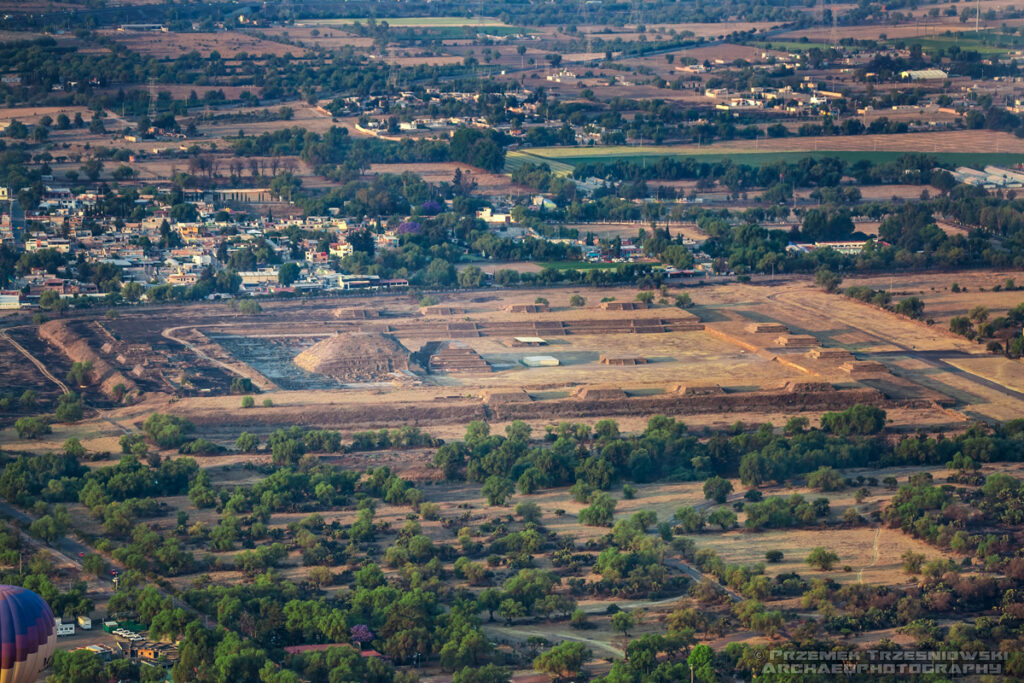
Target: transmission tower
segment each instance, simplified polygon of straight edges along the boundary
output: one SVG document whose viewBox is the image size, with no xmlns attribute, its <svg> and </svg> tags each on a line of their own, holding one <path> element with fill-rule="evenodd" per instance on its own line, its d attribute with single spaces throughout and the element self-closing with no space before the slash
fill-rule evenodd
<svg viewBox="0 0 1024 683">
<path fill-rule="evenodd" d="M 642 0 L 632 0 L 631 21 L 634 25 L 638 26 L 643 24 L 643 4 Z"/>
<path fill-rule="evenodd" d="M 156 79 L 151 76 L 148 82 L 149 103 L 148 116 L 151 126 L 155 125 L 157 110 L 156 106 L 157 102 Z"/>
<path fill-rule="evenodd" d="M 580 16 L 581 24 L 584 28 L 584 34 L 586 37 L 586 53 L 589 55 L 592 51 L 592 35 L 585 29 L 589 24 L 589 6 L 587 0 L 580 0 Z"/>
<path fill-rule="evenodd" d="M 837 21 L 836 13 L 834 7 L 830 9 L 831 21 L 828 44 L 829 51 L 831 51 L 835 45 L 836 41 Z"/>
</svg>

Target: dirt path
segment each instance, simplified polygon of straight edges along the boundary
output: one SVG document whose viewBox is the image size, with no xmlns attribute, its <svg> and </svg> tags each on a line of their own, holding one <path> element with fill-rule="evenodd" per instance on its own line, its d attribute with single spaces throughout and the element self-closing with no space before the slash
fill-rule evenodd
<svg viewBox="0 0 1024 683">
<path fill-rule="evenodd" d="M 16 341 L 10 337 L 7 330 L 1 330 L 0 337 L 7 341 L 17 350 L 36 366 L 39 371 L 48 379 L 57 385 L 61 390 L 63 394 L 71 393 L 68 387 L 48 370 L 44 364 L 36 358 L 26 349 Z"/>
<path fill-rule="evenodd" d="M 568 630 L 557 629 L 549 631 L 532 630 L 521 628 L 498 626 L 489 626 L 488 628 L 500 634 L 507 634 L 514 637 L 528 638 L 534 636 L 549 639 L 556 637 L 568 640 L 580 642 L 618 657 L 625 657 L 624 650 L 608 643 L 583 637 Z"/>
<path fill-rule="evenodd" d="M 891 361 L 892 357 L 905 356 L 937 370 L 1019 401 L 1024 401 L 1024 392 L 1020 392 L 965 370 L 947 361 L 947 358 L 983 356 L 976 349 L 959 340 L 948 337 L 939 330 L 923 332 L 915 321 L 901 319 L 894 314 L 876 310 L 863 303 L 864 309 L 836 307 L 832 308 L 834 319 L 848 327 L 891 347 L 895 347 L 895 351 L 871 351 L 859 353 L 868 359 L 881 361 L 890 360 L 886 365 L 893 374 L 905 377 L 918 384 L 917 380 Z M 785 290 L 768 295 L 768 299 L 818 317 L 822 309 L 808 304 L 808 300 L 831 296 L 817 291 L 799 291 Z M 887 334 L 877 325 L 877 316 L 887 316 L 886 323 L 909 333 L 906 337 L 918 342 L 927 337 L 927 342 L 921 345 L 904 341 L 905 337 L 895 334 Z M 936 390 L 958 399 L 955 395 L 938 388 Z"/>
<path fill-rule="evenodd" d="M 237 366 L 220 360 L 209 355 L 193 343 L 175 336 L 174 333 L 183 329 L 197 329 L 205 326 L 199 325 L 188 325 L 162 329 L 161 336 L 184 346 L 201 358 L 226 370 L 233 375 L 249 379 L 262 391 L 278 390 L 277 385 L 249 366 L 242 364 L 249 373 L 244 372 Z"/>
<path fill-rule="evenodd" d="M 875 533 L 873 543 L 873 557 L 871 563 L 861 568 L 858 572 L 858 582 L 863 584 L 863 573 L 864 569 L 873 567 L 877 565 L 879 558 L 879 543 L 881 527 L 875 529 Z"/>
</svg>

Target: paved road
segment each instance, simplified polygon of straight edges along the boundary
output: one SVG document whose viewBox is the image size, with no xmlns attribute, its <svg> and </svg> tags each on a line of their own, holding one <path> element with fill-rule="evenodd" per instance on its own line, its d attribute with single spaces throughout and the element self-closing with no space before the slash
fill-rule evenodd
<svg viewBox="0 0 1024 683">
<path fill-rule="evenodd" d="M 91 548 L 86 545 L 64 535 L 54 543 L 47 546 L 68 562 L 81 570 L 82 564 L 78 553 L 86 554 L 92 552 Z M 19 522 L 26 527 L 33 522 L 34 518 L 12 506 L 4 501 L 0 501 L 0 516 L 15 520 Z"/>
<path fill-rule="evenodd" d="M 47 544 L 49 548 L 78 569 L 83 570 L 82 562 L 79 556 L 96 552 L 91 546 L 70 536 L 62 536 L 51 544 Z M 0 499 L 0 516 L 15 520 L 26 526 L 30 525 L 36 518 Z M 196 610 L 157 584 L 150 584 L 156 586 L 158 591 L 163 595 L 170 598 L 174 607 L 182 609 L 191 614 L 196 614 Z M 126 568 L 119 562 L 115 560 L 107 560 L 108 563 L 122 571 Z M 212 621 L 205 615 L 200 615 L 206 627 L 213 627 Z M 111 578 L 107 576 L 105 580 Z"/>
</svg>

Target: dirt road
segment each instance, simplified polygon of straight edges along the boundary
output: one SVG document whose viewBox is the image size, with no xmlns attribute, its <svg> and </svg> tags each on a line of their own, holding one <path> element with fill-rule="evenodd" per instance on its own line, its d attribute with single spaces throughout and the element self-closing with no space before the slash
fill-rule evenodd
<svg viewBox="0 0 1024 683">
<path fill-rule="evenodd" d="M 68 394 L 70 391 L 66 384 L 61 381 L 49 371 L 43 363 L 36 358 L 26 349 L 19 343 L 9 336 L 8 330 L 0 330 L 0 338 L 4 339 L 29 360 L 48 379 L 57 385 L 61 390 L 63 394 Z"/>
</svg>

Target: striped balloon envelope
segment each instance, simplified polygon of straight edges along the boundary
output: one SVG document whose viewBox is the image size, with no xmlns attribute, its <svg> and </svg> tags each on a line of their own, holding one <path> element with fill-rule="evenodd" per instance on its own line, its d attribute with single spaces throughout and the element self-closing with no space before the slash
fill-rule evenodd
<svg viewBox="0 0 1024 683">
<path fill-rule="evenodd" d="M 35 592 L 21 587 L 0 584 L 0 683 L 34 683 L 40 674 L 50 663 L 56 644 L 55 618 L 49 605 Z"/>
</svg>

